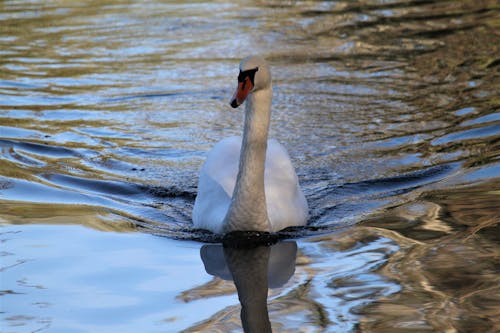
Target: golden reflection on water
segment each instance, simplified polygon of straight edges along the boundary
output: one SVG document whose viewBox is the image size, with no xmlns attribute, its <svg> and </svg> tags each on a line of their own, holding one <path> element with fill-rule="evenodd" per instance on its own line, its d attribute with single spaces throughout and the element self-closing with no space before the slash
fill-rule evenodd
<svg viewBox="0 0 500 333">
<path fill-rule="evenodd" d="M 401 292 L 394 295 L 377 300 L 360 311 L 364 316 L 360 326 L 360 331 L 381 332 L 398 332 L 405 330 L 452 332 L 471 332 L 475 331 L 494 332 L 499 328 L 500 311 L 498 305 L 500 290 L 498 265 L 500 256 L 498 245 L 500 215 L 498 210 L 500 198 L 497 192 L 491 190 L 498 187 L 498 182 L 490 182 L 482 184 L 426 193 L 416 203 L 424 208 L 419 215 L 416 211 L 414 202 L 394 209 L 387 220 L 382 219 L 364 222 L 364 226 L 374 226 L 385 233 L 392 232 L 398 234 L 398 238 L 393 237 L 401 246 L 400 253 L 390 258 L 380 273 L 401 285 Z"/>
<path fill-rule="evenodd" d="M 0 223 L 16 225 L 82 225 L 98 230 L 127 232 L 139 230 L 176 238 L 200 237 L 189 228 L 197 171 L 207 149 L 222 136 L 240 134 L 241 114 L 227 112 L 228 82 L 232 82 L 239 58 L 247 54 L 249 48 L 268 57 L 274 68 L 275 88 L 272 134 L 288 146 L 313 209 L 312 225 L 356 224 L 350 229 L 299 239 L 295 274 L 285 286 L 268 291 L 268 308 L 271 324 L 276 332 L 316 331 L 321 332 L 499 332 L 499 231 L 498 115 L 499 21 L 497 1 L 357 1 L 309 2 L 258 1 L 248 3 L 87 1 L 83 4 L 65 1 L 5 1 L 0 4 Z M 174 302 L 200 307 L 236 293 L 233 283 L 216 278 L 188 289 L 178 287 Z M 240 306 L 230 305 L 188 324 L 186 331 L 241 330 Z M 425 170 L 430 166 L 443 166 L 445 171 L 429 178 L 408 172 Z M 22 312 L 12 322 L 16 325 L 40 319 Z M 52 291 L 57 296 L 67 294 L 65 289 Z M 175 323 L 178 319 L 166 316 L 165 323 Z M 24 269 L 24 256 L 17 268 Z M 24 275 L 37 275 L 28 268 Z M 13 280 L 17 289 L 25 287 Z"/>
<path fill-rule="evenodd" d="M 30 224 L 53 225 L 82 225 L 96 230 L 118 232 L 132 232 L 137 231 L 137 226 L 131 221 L 129 221 L 122 216 L 118 216 L 105 209 L 80 205 L 67 205 L 35 204 L 32 203 L 28 205 L 24 202 L 4 204 L 0 202 L 0 209 L 2 213 L 0 217 L 0 223 L 11 224 Z"/>
</svg>

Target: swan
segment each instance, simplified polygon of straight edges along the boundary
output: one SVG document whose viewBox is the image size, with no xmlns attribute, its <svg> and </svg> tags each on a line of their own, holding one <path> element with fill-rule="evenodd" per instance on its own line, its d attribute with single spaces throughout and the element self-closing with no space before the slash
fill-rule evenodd
<svg viewBox="0 0 500 333">
<path fill-rule="evenodd" d="M 193 223 L 196 228 L 209 230 L 217 234 L 223 234 L 235 231 L 249 231 L 276 232 L 290 226 L 304 226 L 308 219 L 308 204 L 298 182 L 298 178 L 286 149 L 274 139 L 268 139 L 271 109 L 272 89 L 270 67 L 261 56 L 250 56 L 243 59 L 240 64 L 237 89 L 229 104 L 235 109 L 246 100 L 243 136 L 226 138 L 217 143 L 208 154 L 200 172 L 197 194 L 192 215 Z"/>
</svg>

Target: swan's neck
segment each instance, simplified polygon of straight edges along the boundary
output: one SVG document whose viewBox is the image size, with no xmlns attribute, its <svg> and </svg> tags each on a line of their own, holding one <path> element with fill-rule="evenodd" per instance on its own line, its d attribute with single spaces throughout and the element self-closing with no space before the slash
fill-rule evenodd
<svg viewBox="0 0 500 333">
<path fill-rule="evenodd" d="M 270 231 L 270 227 L 268 219 L 264 185 L 265 162 L 266 156 L 268 132 L 270 121 L 270 113 L 272 93 L 272 87 L 266 89 L 262 89 L 250 94 L 246 102 L 244 128 L 242 144 L 239 163 L 239 169 L 231 203 L 227 214 L 225 218 L 225 232 L 237 230 Z"/>
</svg>

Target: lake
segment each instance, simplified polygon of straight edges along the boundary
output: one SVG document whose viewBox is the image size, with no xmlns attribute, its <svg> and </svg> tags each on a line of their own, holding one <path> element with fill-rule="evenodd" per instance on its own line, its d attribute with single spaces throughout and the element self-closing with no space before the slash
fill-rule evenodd
<svg viewBox="0 0 500 333">
<path fill-rule="evenodd" d="M 119 1 L 6 1 L 0 3 L 0 296 L 1 332 L 237 332 L 246 331 L 301 332 L 495 332 L 500 330 L 500 215 L 499 8 L 497 1 L 370 0 L 346 1 Z M 220 237 L 193 228 L 191 218 L 199 171 L 208 150 L 222 138 L 242 134 L 243 108 L 233 110 L 228 104 L 236 85 L 240 58 L 257 53 L 269 60 L 273 75 L 273 110 L 270 134 L 288 149 L 311 210 L 308 226 L 282 232 L 274 245 L 245 248 L 222 247 Z"/>
</svg>

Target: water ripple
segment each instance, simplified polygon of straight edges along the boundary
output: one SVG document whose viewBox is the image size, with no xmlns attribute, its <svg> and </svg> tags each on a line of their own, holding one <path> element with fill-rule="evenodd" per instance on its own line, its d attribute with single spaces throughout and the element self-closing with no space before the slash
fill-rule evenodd
<svg viewBox="0 0 500 333">
<path fill-rule="evenodd" d="M 197 175 L 206 153 L 222 137 L 241 134 L 242 112 L 228 107 L 240 58 L 251 52 L 263 54 L 272 64 L 274 96 L 271 135 L 283 143 L 290 153 L 310 205 L 311 220 L 308 228 L 284 230 L 277 238 L 297 238 L 302 244 L 301 265 L 297 279 L 271 300 L 272 317 L 283 330 L 296 331 L 291 314 L 313 330 L 362 331 L 449 331 L 492 330 L 494 282 L 492 252 L 497 251 L 499 154 L 498 77 L 498 5 L 496 1 L 437 1 L 431 0 L 282 2 L 170 2 L 126 3 L 111 0 L 86 3 L 9 1 L 2 4 L 0 19 L 0 213 L 1 223 L 24 224 L 40 223 L 79 224 L 102 230 L 138 230 L 172 238 L 216 242 L 221 238 L 192 228 L 190 215 L 196 191 Z M 235 316 L 225 320 L 223 315 L 240 313 L 227 308 L 202 323 L 208 327 L 234 328 Z M 38 316 L 12 317 L 11 325 L 32 324 Z"/>
</svg>

